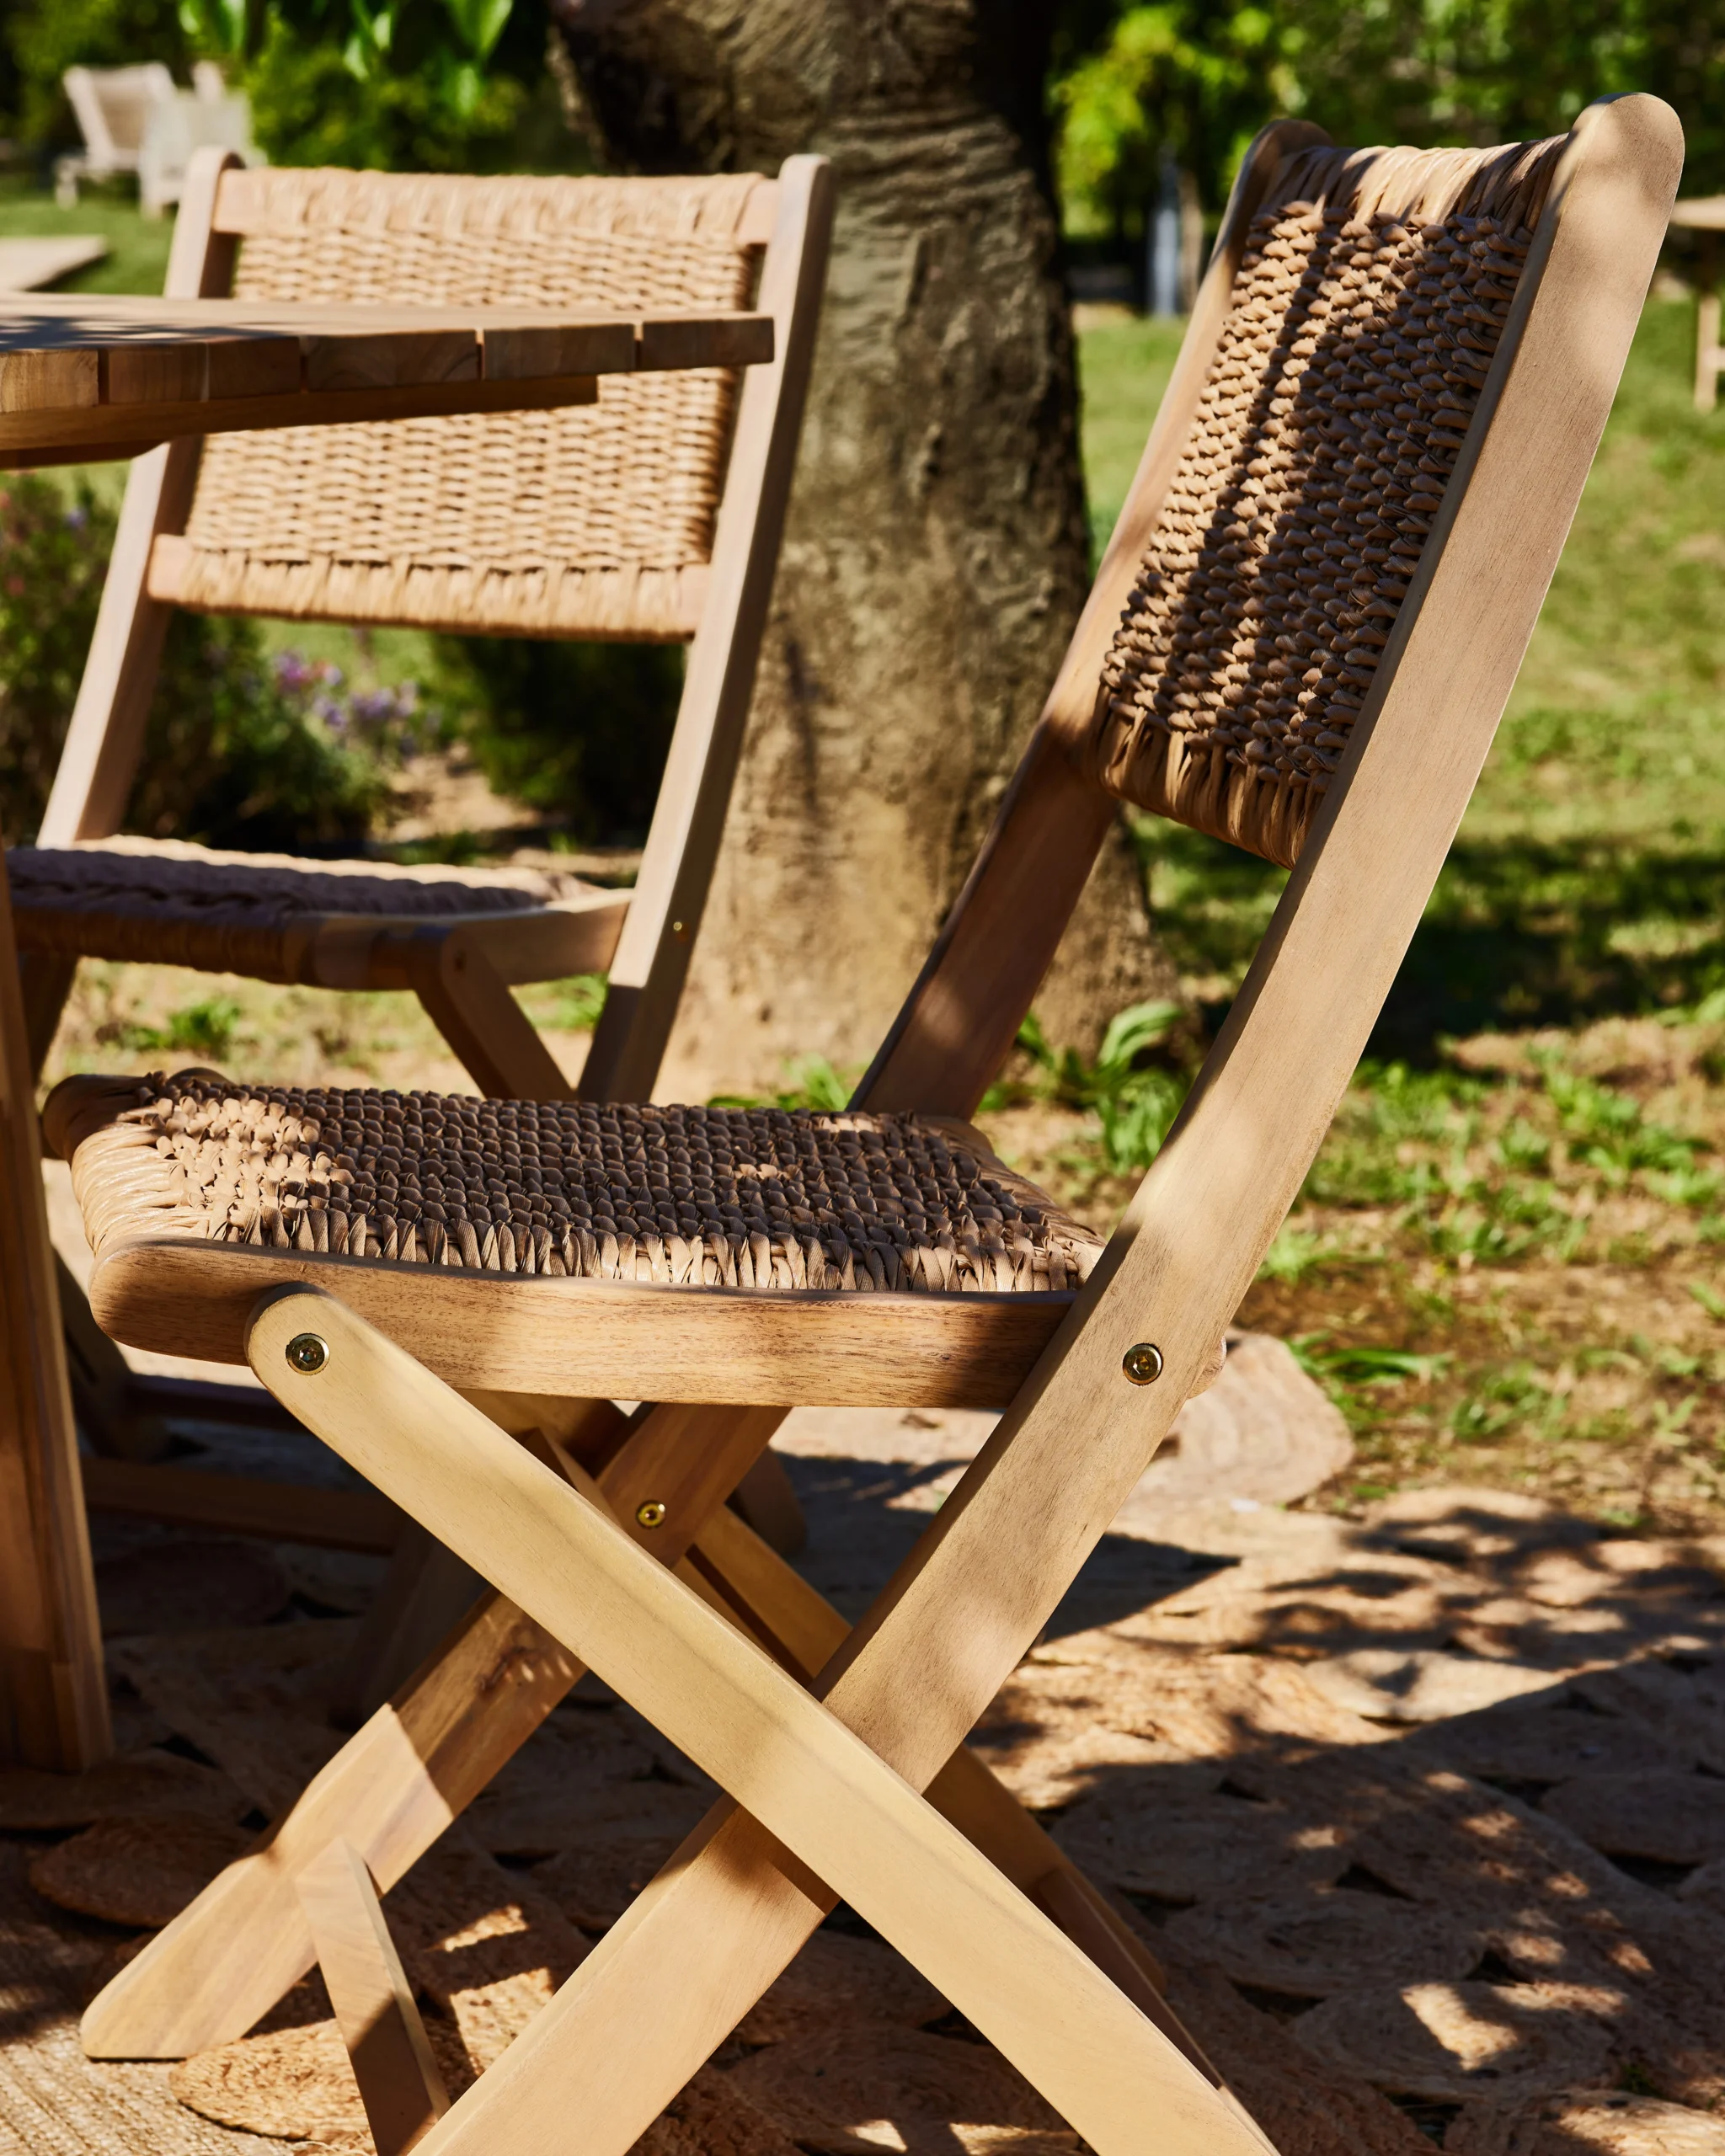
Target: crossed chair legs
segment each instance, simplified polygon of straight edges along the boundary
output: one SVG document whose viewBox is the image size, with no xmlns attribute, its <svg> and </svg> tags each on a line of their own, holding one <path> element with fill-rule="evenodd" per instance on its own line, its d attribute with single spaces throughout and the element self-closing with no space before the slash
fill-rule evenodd
<svg viewBox="0 0 1725 2156">
<path fill-rule="evenodd" d="M 724 1498 L 777 1427 L 782 1409 L 660 1407 L 643 1419 L 594 1481 L 553 1441 L 539 1457 L 326 1294 L 296 1288 L 264 1299 L 254 1316 L 248 1352 L 264 1383 L 330 1446 L 497 1586 L 438 1656 L 330 1762 L 258 1851 L 231 1867 L 91 2004 L 83 2028 L 93 2056 L 176 2056 L 241 2035 L 312 1962 L 327 1933 L 360 1942 L 379 1929 L 365 1897 L 398 1880 L 590 1666 L 729 1791 L 505 2057 L 444 2116 L 436 2089 L 414 2083 L 414 2010 L 383 1956 L 371 1956 L 372 2029 L 395 2028 L 377 2101 L 398 2120 L 421 2108 L 405 2139 L 433 2156 L 562 2148 L 573 2116 L 594 2156 L 621 2156 L 780 1972 L 841 1895 L 924 1972 L 1104 2156 L 1155 2143 L 1175 2156 L 1260 2156 L 1266 2144 L 1160 1999 L 1154 1964 L 1103 1900 L 961 1742 L 1029 1640 L 998 1609 L 958 1629 L 970 1582 L 959 1515 L 1014 1510 L 1011 1452 L 996 1439 L 972 1470 L 973 1498 L 926 1534 L 913 1574 L 901 1577 L 856 1634 L 724 1508 Z M 366 1983 L 347 1983 L 344 2021 L 365 2022 Z"/>
</svg>

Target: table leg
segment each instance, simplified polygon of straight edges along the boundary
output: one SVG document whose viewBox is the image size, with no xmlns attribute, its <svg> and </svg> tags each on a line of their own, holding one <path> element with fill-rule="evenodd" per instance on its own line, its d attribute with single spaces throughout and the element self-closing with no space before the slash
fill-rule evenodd
<svg viewBox="0 0 1725 2156">
<path fill-rule="evenodd" d="M 104 1668 L 67 1365 L 42 1184 L 40 1139 L 8 889 L 0 866 L 0 1758 L 71 1771 L 97 1764 L 112 1750 Z"/>
</svg>

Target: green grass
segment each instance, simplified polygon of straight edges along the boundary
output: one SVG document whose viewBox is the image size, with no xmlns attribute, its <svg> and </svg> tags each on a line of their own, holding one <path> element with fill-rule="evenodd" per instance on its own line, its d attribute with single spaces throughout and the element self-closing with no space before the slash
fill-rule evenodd
<svg viewBox="0 0 1725 2156">
<path fill-rule="evenodd" d="M 0 238 L 99 236 L 109 242 L 109 253 L 102 261 L 65 280 L 56 291 L 159 294 L 165 274 L 173 229 L 171 217 L 146 219 L 138 211 L 135 186 L 119 182 L 81 187 L 79 202 L 71 210 L 59 209 L 51 195 L 25 178 L 0 174 Z"/>
<path fill-rule="evenodd" d="M 1077 340 L 1081 395 L 1081 446 L 1087 491 L 1093 554 L 1099 555 L 1123 505 L 1152 419 L 1177 358 L 1184 324 L 1172 321 L 1135 318 L 1108 321 L 1080 331 Z"/>
</svg>

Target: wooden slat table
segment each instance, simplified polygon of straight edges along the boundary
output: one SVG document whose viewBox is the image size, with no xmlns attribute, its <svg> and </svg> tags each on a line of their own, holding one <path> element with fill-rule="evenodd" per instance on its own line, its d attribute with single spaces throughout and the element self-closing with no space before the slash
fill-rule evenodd
<svg viewBox="0 0 1725 2156">
<path fill-rule="evenodd" d="M 1725 195 L 1677 200 L 1669 218 L 1671 227 L 1696 230 L 1702 234 L 1698 291 L 1697 343 L 1694 398 L 1696 410 L 1711 413 L 1717 404 L 1718 376 L 1725 369 L 1725 347 L 1720 341 L 1721 305 L 1717 286 L 1717 233 L 1725 228 Z"/>
<path fill-rule="evenodd" d="M 594 401 L 600 376 L 641 370 L 757 364 L 772 357 L 772 323 L 767 315 L 725 312 L 628 316 L 596 311 L 485 307 L 465 310 L 0 294 L 0 468 L 127 456 L 174 437 L 252 429 L 563 406 Z"/>
</svg>

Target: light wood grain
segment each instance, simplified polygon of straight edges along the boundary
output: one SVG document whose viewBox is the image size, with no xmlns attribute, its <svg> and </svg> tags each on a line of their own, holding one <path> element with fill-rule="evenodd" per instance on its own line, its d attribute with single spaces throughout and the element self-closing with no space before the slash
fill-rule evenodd
<svg viewBox="0 0 1725 2156">
<path fill-rule="evenodd" d="M 150 600 L 145 588 L 152 547 L 159 532 L 182 529 L 193 499 L 201 443 L 194 438 L 153 450 L 133 464 L 128 478 L 92 642 L 38 838 L 43 846 L 64 846 L 79 839 L 105 837 L 118 830 L 136 767 L 168 618 L 166 608 Z M 211 297 L 226 291 L 232 270 L 233 243 L 213 236 L 211 221 L 222 176 L 239 163 L 232 152 L 206 148 L 195 152 L 188 167 L 164 282 L 166 297 Z"/>
<path fill-rule="evenodd" d="M 104 1330 L 126 1345 L 213 1361 L 239 1362 L 250 1305 L 272 1284 L 314 1283 L 337 1294 L 389 1337 L 419 1351 L 436 1374 L 461 1389 L 766 1406 L 791 1398 L 824 1404 L 1001 1407 L 1011 1400 L 1072 1306 L 1069 1294 L 795 1292 L 669 1288 L 605 1280 L 467 1272 L 235 1245 L 139 1238 L 105 1248 L 89 1281 L 90 1302 Z M 673 1358 L 665 1353 L 668 1330 L 677 1343 Z"/>
<path fill-rule="evenodd" d="M 130 459 L 160 443 L 186 436 L 258 429 L 360 424 L 460 414 L 562 408 L 594 403 L 599 392 L 594 376 L 582 376 L 531 382 L 494 383 L 477 379 L 391 387 L 299 392 L 291 396 L 252 396 L 74 410 L 56 408 L 0 415 L 0 468 L 29 467 L 45 451 L 75 453 L 83 461 Z"/>
<path fill-rule="evenodd" d="M 111 1750 L 106 1688 L 72 1406 L 40 1168 L 40 1145 L 3 866 L 0 867 L 0 1758 L 71 1772 L 99 1764 Z"/>
<path fill-rule="evenodd" d="M 311 1965 L 312 1946 L 294 1892 L 296 1872 L 337 1835 L 352 1842 L 386 1892 L 488 1784 L 582 1674 L 582 1666 L 519 1609 L 493 1593 L 471 1611 L 454 1638 L 344 1745 L 251 1854 L 227 1869 L 105 1987 L 86 2011 L 80 2031 L 86 2052 L 97 2057 L 177 2057 L 242 2036 Z M 776 1430 L 782 1411 L 713 1411 L 692 1428 L 679 1411 L 644 1410 L 617 1444 L 620 1417 L 610 1403 L 530 1403 L 514 1398 L 486 1401 L 523 1432 L 536 1422 L 577 1453 L 604 1456 L 597 1485 L 615 1514 L 660 1562 L 674 1565 Z M 633 1522 L 636 1507 L 652 1497 L 667 1506 L 663 1524 L 649 1530 Z"/>
<path fill-rule="evenodd" d="M 1063 1330 L 886 1593 L 822 1673 L 829 1705 L 910 1781 L 929 1781 L 1031 1640 L 1156 1448 L 1251 1280 L 1315 1153 L 1421 913 L 1500 715 L 1599 440 L 1643 299 L 1680 164 L 1680 136 L 1667 107 L 1634 97 L 1590 109 L 1562 163 L 1463 459 L 1349 753 L 1199 1084 Z M 550 2151 L 573 2092 L 604 2086 L 616 2105 L 599 2151 L 621 2151 L 789 1960 L 825 1913 L 825 1897 L 745 1812 L 721 1808 L 610 1933 L 509 2054 L 506 2079 L 487 2076 L 439 2128 L 435 2156 L 473 2156 L 504 2137 L 526 2156 Z M 1162 1347 L 1163 1378 L 1147 1388 L 1124 1382 L 1121 1357 L 1144 1338 Z M 653 2029 L 652 2052 L 630 2053 L 636 2083 L 626 2095 L 609 2079 L 628 2030 Z"/>
<path fill-rule="evenodd" d="M 787 160 L 773 192 L 773 232 L 762 268 L 756 307 L 772 322 L 777 344 L 772 366 L 753 368 L 744 378 L 700 625 L 689 654 L 678 716 L 629 912 L 610 966 L 607 996 L 578 1086 L 588 1101 L 651 1099 L 707 899 L 723 832 L 758 663 L 809 379 L 833 216 L 834 179 L 825 159 L 800 156 Z"/>
<path fill-rule="evenodd" d="M 278 1397 L 362 1474 L 395 1497 L 588 1662 L 920 1967 L 1105 2156 L 1139 2147 L 1146 2107 L 1171 2156 L 1257 2156 L 1260 2147 L 1200 2073 L 1044 1916 L 843 1724 L 636 1545 L 616 1523 L 332 1298 L 299 1289 L 275 1296 L 260 1307 L 248 1342 L 252 1366 Z M 630 2077 L 643 2030 L 605 2076 L 583 2090 L 583 2141 L 608 2147 L 622 2131 L 612 2112 L 617 2079 Z M 288 1342 L 308 1331 L 328 1342 L 327 1366 L 308 1376 L 287 1361 Z"/>
<path fill-rule="evenodd" d="M 408 1980 L 387 1928 L 373 1881 L 358 1850 L 338 1838 L 311 1861 L 297 1876 L 297 1891 L 336 2020 L 353 2068 L 378 2156 L 404 2156 L 448 2109 L 448 2096 Z"/>
</svg>

